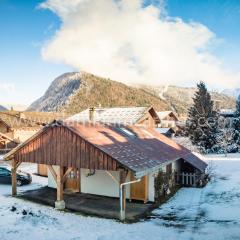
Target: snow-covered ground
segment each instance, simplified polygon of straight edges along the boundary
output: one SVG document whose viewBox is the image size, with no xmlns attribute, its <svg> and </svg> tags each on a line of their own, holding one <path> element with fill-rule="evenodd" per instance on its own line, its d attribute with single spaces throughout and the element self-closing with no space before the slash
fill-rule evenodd
<svg viewBox="0 0 240 240">
<path fill-rule="evenodd" d="M 11 187 L 0 185 L 0 240 L 19 239 L 47 239 L 59 239 L 72 240 L 83 239 L 110 240 L 138 239 L 159 240 L 163 239 L 174 240 L 203 240 L 236 240 L 240 238 L 240 160 L 231 160 L 231 158 L 226 158 L 221 161 L 215 160 L 211 162 L 214 169 L 215 176 L 209 184 L 203 189 L 185 188 L 181 189 L 171 200 L 154 211 L 151 217 L 138 223 L 130 224 L 123 224 L 116 221 L 78 215 L 70 213 L 56 211 L 52 208 L 28 202 L 23 200 L 10 197 Z M 20 187 L 21 191 L 26 189 L 33 188 L 46 184 L 46 179 L 34 176 L 32 186 Z M 25 170 L 34 171 L 34 166 L 29 168 L 29 165 L 24 165 Z"/>
</svg>

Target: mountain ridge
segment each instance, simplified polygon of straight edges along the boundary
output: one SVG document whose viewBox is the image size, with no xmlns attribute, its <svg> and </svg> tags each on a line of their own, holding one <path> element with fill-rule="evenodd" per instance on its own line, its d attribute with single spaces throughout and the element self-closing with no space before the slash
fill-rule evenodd
<svg viewBox="0 0 240 240">
<path fill-rule="evenodd" d="M 70 73 L 66 73 L 56 78 L 52 83 L 43 96 L 31 104 L 27 110 L 28 111 L 61 111 L 72 114 L 79 112 L 91 106 L 113 107 L 114 106 L 148 106 L 153 105 L 158 110 L 167 110 L 171 107 L 167 102 L 154 95 L 154 94 L 139 88 L 128 86 L 120 82 L 110 80 L 110 79 L 99 77 L 89 73 L 83 72 L 74 72 Z"/>
<path fill-rule="evenodd" d="M 44 111 L 49 112 L 56 111 L 65 112 L 69 114 L 75 114 L 91 106 L 113 107 L 128 106 L 151 106 L 155 107 L 157 111 L 174 110 L 180 115 L 186 116 L 189 108 L 192 104 L 192 98 L 197 88 L 191 87 L 166 86 L 152 87 L 145 85 L 129 86 L 120 82 L 115 81 L 84 72 L 71 72 L 69 73 L 65 73 L 55 79 L 51 84 L 43 96 L 31 104 L 27 110 L 28 111 Z M 215 101 L 219 108 L 235 108 L 235 98 L 216 92 L 211 92 L 212 99 Z"/>
<path fill-rule="evenodd" d="M 2 111 L 6 111 L 9 110 L 5 107 L 1 105 L 0 106 L 0 112 Z"/>
</svg>

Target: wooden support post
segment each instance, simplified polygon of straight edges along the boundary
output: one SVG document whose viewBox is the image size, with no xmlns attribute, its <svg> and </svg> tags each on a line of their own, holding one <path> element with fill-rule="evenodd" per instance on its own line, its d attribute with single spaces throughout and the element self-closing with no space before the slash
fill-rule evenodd
<svg viewBox="0 0 240 240">
<path fill-rule="evenodd" d="M 12 196 L 16 196 L 17 194 L 17 169 L 20 165 L 22 163 L 13 159 L 12 160 L 12 167 L 11 171 L 12 177 Z"/>
<path fill-rule="evenodd" d="M 120 185 L 119 190 L 120 204 L 120 215 L 119 217 L 121 221 L 124 221 L 125 220 L 126 204 L 126 187 L 125 185 L 121 185 L 121 184 L 125 183 L 127 176 L 128 172 L 124 170 L 121 170 L 120 173 Z"/>
<path fill-rule="evenodd" d="M 63 180 L 64 172 L 64 168 L 60 166 L 58 167 L 57 176 L 57 201 L 55 203 L 55 208 L 61 210 L 65 209 L 65 204 L 63 196 L 64 184 L 64 178 Z"/>
<path fill-rule="evenodd" d="M 17 172 L 17 166 L 16 168 L 17 164 L 17 163 L 13 158 L 12 163 L 12 167 L 11 171 L 12 175 L 12 196 L 16 196 L 17 194 L 17 175 L 16 170 Z"/>
<path fill-rule="evenodd" d="M 78 191 L 80 194 L 81 190 L 81 168 L 79 168 L 78 170 L 77 168 L 77 172 L 78 186 Z"/>
</svg>

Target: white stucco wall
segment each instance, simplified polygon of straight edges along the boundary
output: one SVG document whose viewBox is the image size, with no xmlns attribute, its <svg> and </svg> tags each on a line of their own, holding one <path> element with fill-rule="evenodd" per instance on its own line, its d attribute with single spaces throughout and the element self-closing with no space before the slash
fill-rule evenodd
<svg viewBox="0 0 240 240">
<path fill-rule="evenodd" d="M 81 186 L 81 192 L 83 193 L 87 193 L 91 194 L 100 195 L 111 197 L 119 197 L 119 184 L 118 184 L 104 171 L 100 170 L 96 170 L 94 175 L 86 177 L 90 170 L 85 169 L 81 169 L 81 178 L 80 182 Z M 52 175 L 50 171 L 48 169 L 48 187 L 55 188 L 56 188 L 56 184 Z M 110 172 L 119 183 L 120 173 L 118 172 L 112 171 L 114 172 Z M 128 185 L 126 188 L 126 197 L 129 198 L 130 196 L 130 189 Z M 126 181 L 130 181 L 130 174 L 129 174 Z M 54 169 L 57 170 L 58 166 L 53 166 Z"/>
<path fill-rule="evenodd" d="M 86 193 L 92 194 L 101 195 L 112 197 L 119 197 L 119 184 L 112 179 L 105 171 L 100 170 L 96 170 L 94 175 L 92 176 L 87 177 L 87 173 L 90 171 L 86 169 L 81 169 L 81 192 Z M 119 183 L 120 177 L 120 173 L 121 172 L 111 171 L 110 172 Z M 126 197 L 129 198 L 130 194 L 130 190 L 128 185 L 126 188 Z M 130 181 L 130 174 L 129 174 L 126 181 Z"/>
<path fill-rule="evenodd" d="M 112 179 L 105 171 L 100 170 L 96 170 L 95 174 L 92 176 L 87 177 L 89 170 L 85 169 L 81 169 L 81 192 L 86 193 L 111 197 L 119 197 L 119 184 L 118 184 L 114 181 Z M 149 174 L 149 179 L 148 184 L 149 192 L 148 197 L 149 201 L 154 202 L 155 193 L 154 186 L 154 174 Z M 56 184 L 52 175 L 50 171 L 48 169 L 48 187 L 55 188 L 56 188 Z M 110 172 L 119 183 L 119 181 L 120 173 L 118 172 Z M 129 184 L 126 188 L 126 198 L 129 199 L 130 195 L 130 188 Z M 128 174 L 126 181 L 130 181 L 130 174 Z M 54 169 L 57 170 L 58 166 L 53 166 Z"/>
<path fill-rule="evenodd" d="M 148 187 L 149 188 L 148 199 L 150 202 L 154 202 L 155 198 L 155 193 L 154 184 L 154 180 L 155 176 L 154 178 L 155 173 L 151 173 L 153 174 L 149 174 Z"/>
<path fill-rule="evenodd" d="M 49 170 L 48 168 L 48 187 L 54 188 L 58 187 L 56 185 L 56 183 L 50 171 Z M 58 170 L 59 167 L 57 166 L 53 166 L 53 167 L 55 171 Z"/>
</svg>

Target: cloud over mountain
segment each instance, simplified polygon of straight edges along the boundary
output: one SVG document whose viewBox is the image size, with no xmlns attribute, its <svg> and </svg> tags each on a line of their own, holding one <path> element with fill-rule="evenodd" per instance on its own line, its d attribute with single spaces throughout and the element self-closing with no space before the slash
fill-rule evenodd
<svg viewBox="0 0 240 240">
<path fill-rule="evenodd" d="M 190 22 L 190 23 L 185 22 L 179 18 L 172 18 L 166 15 L 166 11 L 161 7 L 157 7 L 152 4 L 144 7 L 142 0 L 48 0 L 39 5 L 43 8 L 49 9 L 59 16 L 62 22 L 60 28 L 51 39 L 46 42 L 42 49 L 42 55 L 44 59 L 51 61 L 64 63 L 73 67 L 78 70 L 83 70 L 91 73 L 132 84 L 137 83 L 158 85 L 161 84 L 192 84 L 201 80 L 206 82 L 210 86 L 216 86 L 224 88 L 229 85 L 236 86 L 240 79 L 240 73 L 233 73 L 224 68 L 220 60 L 213 55 L 209 49 L 214 46 L 217 40 L 214 34 L 205 26 L 199 23 Z"/>
</svg>

